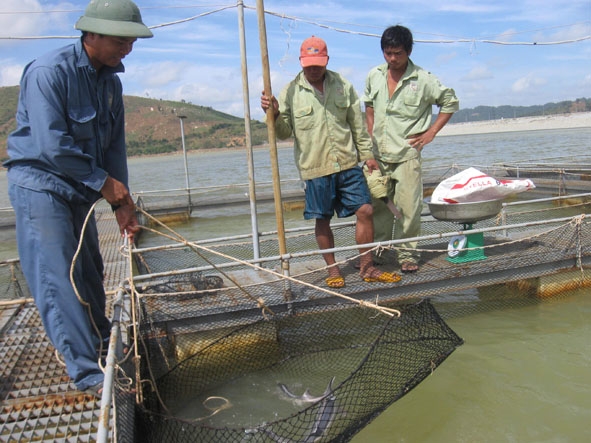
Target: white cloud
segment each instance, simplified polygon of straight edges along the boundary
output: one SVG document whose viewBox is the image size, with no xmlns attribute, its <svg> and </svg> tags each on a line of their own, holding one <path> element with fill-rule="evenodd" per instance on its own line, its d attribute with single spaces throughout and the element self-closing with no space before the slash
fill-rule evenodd
<svg viewBox="0 0 591 443">
<path fill-rule="evenodd" d="M 504 31 L 499 34 L 495 37 L 495 40 L 503 42 L 510 42 L 515 40 L 519 40 L 516 35 L 517 33 L 516 29 L 512 28 Z"/>
<path fill-rule="evenodd" d="M 591 36 L 591 21 L 586 21 L 584 22 L 574 23 L 567 26 L 561 27 L 551 34 L 549 38 L 550 41 L 566 41 L 579 39 L 585 37 Z M 590 16 L 591 18 L 591 3 L 589 6 Z"/>
<path fill-rule="evenodd" d="M 129 63 L 130 68 L 126 68 L 125 78 L 139 83 L 146 88 L 158 88 L 163 87 L 171 83 L 175 83 L 182 80 L 185 76 L 187 71 L 195 69 L 194 65 L 188 62 L 181 61 L 179 62 L 169 60 L 158 63 L 140 64 Z"/>
<path fill-rule="evenodd" d="M 3 14 L 0 14 L 0 29 L 3 35 L 11 37 L 18 37 L 28 35 L 35 34 L 45 27 L 46 18 L 41 14 L 36 13 L 43 9 L 38 0 L 21 0 L 17 2 L 3 2 L 2 9 Z M 11 12 L 17 12 L 19 11 L 31 11 L 31 14 L 14 14 Z"/>
<path fill-rule="evenodd" d="M 513 92 L 520 93 L 527 92 L 542 86 L 546 85 L 547 81 L 541 77 L 537 77 L 533 74 L 529 74 L 520 78 L 514 82 L 511 88 Z"/>
<path fill-rule="evenodd" d="M 450 62 L 458 57 L 458 53 L 454 51 L 454 52 L 447 53 L 437 56 L 436 61 L 437 65 L 442 65 L 450 63 Z"/>
<path fill-rule="evenodd" d="M 50 30 L 55 30 L 62 35 L 75 35 L 79 32 L 74 30 L 74 23 L 70 22 L 70 17 L 75 18 L 81 15 L 80 6 L 73 6 L 72 3 L 66 2 L 49 3 L 36 0 L 25 0 L 11 1 L 3 0 L 0 18 L 0 35 L 8 37 L 38 36 L 43 35 Z M 40 13 L 43 11 L 71 11 L 71 15 L 62 12 L 56 13 Z"/>
<path fill-rule="evenodd" d="M 8 61 L 4 61 L 0 60 L 0 86 L 11 86 L 18 85 L 21 77 L 24 66 L 17 64 L 12 64 Z"/>
<path fill-rule="evenodd" d="M 456 0 L 452 2 L 444 2 L 438 6 L 438 11 L 459 13 L 478 14 L 486 14 L 496 12 L 498 12 L 503 9 L 501 5 L 494 2 L 476 2 L 469 0 L 459 1 L 461 0 Z M 430 1 L 428 7 L 432 7 L 432 3 Z"/>
<path fill-rule="evenodd" d="M 493 78 L 493 75 L 487 66 L 480 65 L 471 69 L 466 75 L 461 78 L 461 80 L 468 81 L 477 81 L 489 79 Z"/>
</svg>

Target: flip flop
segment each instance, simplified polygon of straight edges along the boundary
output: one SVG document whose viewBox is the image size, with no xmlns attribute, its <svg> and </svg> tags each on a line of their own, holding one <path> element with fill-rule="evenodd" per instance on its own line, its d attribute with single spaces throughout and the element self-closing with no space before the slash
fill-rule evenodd
<svg viewBox="0 0 591 443">
<path fill-rule="evenodd" d="M 371 276 L 363 277 L 363 281 L 371 283 L 373 282 L 388 283 L 395 283 L 401 280 L 401 276 L 395 273 L 383 272 L 376 276 Z"/>
<path fill-rule="evenodd" d="M 405 262 L 403 262 L 401 266 L 401 271 L 404 273 L 413 273 L 418 271 L 419 267 L 417 263 L 409 261 Z"/>
<path fill-rule="evenodd" d="M 345 287 L 345 281 L 343 277 L 341 276 L 338 276 L 334 277 L 329 277 L 325 280 L 328 287 L 333 288 L 341 288 Z"/>
</svg>

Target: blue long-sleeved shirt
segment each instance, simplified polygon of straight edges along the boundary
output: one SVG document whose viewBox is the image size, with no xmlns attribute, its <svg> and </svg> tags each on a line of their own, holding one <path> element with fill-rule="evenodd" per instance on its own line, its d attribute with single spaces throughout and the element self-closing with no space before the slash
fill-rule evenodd
<svg viewBox="0 0 591 443">
<path fill-rule="evenodd" d="M 92 66 L 80 40 L 74 43 L 51 52 L 30 63 L 25 69 L 21 80 L 19 100 L 16 117 L 17 129 L 7 138 L 7 151 L 10 158 L 3 164 L 9 169 L 8 177 L 11 182 L 30 189 L 53 192 L 70 201 L 95 202 L 100 196 L 100 191 L 109 175 L 127 185 L 128 181 L 124 126 L 124 111 L 121 82 L 116 73 L 125 71 L 122 64 L 114 68 L 104 66 L 98 71 Z"/>
</svg>

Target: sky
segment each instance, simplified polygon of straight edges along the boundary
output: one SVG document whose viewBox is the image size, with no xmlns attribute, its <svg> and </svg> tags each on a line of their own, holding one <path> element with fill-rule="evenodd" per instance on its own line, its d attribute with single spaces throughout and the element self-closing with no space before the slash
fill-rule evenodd
<svg viewBox="0 0 591 443">
<path fill-rule="evenodd" d="M 345 76 L 362 96 L 367 73 L 373 67 L 384 62 L 380 46 L 380 34 L 389 26 L 398 24 L 408 27 L 413 33 L 415 43 L 411 58 L 414 63 L 435 74 L 443 84 L 455 89 L 462 109 L 480 106 L 527 106 L 591 96 L 591 0 L 450 0 L 443 2 L 425 0 L 259 1 L 137 0 L 144 23 L 152 29 L 154 38 L 138 40 L 124 62 L 126 70 L 121 76 L 125 94 L 167 100 L 185 101 L 241 117 L 248 111 L 252 119 L 261 120 L 265 117 L 260 107 L 260 94 L 264 87 L 265 72 L 269 72 L 271 90 L 276 95 L 300 70 L 298 49 L 305 38 L 315 35 L 326 40 L 330 57 L 328 68 Z M 88 1 L 20 0 L 2 0 L 0 7 L 0 86 L 17 85 L 24 66 L 40 54 L 70 43 L 81 34 L 73 26 L 83 13 Z M 242 28 L 244 33 L 248 88 L 244 88 L 240 36 Z M 266 38 L 261 37 L 257 6 L 264 3 Z M 261 46 L 266 47 L 268 64 L 263 62 Z"/>
</svg>

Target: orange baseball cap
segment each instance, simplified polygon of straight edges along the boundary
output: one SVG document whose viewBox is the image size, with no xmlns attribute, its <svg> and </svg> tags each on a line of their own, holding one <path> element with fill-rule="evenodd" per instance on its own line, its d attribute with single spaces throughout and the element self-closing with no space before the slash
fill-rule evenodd
<svg viewBox="0 0 591 443">
<path fill-rule="evenodd" d="M 326 43 L 320 38 L 313 36 L 303 41 L 300 51 L 300 62 L 302 67 L 317 66 L 326 66 L 328 62 L 328 55 Z"/>
</svg>

